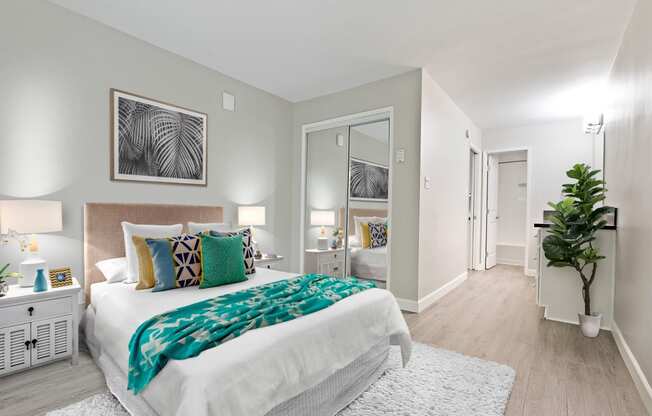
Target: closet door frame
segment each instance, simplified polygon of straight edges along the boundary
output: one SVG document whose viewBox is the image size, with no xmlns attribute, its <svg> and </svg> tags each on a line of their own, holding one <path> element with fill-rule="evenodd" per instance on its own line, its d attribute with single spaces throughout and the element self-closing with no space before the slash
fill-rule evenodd
<svg viewBox="0 0 652 416">
<path fill-rule="evenodd" d="M 299 266 L 302 273 L 304 269 L 305 235 L 306 207 L 306 197 L 307 193 L 306 186 L 306 167 L 308 134 L 312 132 L 338 127 L 345 127 L 385 120 L 389 120 L 389 141 L 388 145 L 389 159 L 389 186 L 387 208 L 387 213 L 391 223 L 392 215 L 392 189 L 394 154 L 394 110 L 393 106 L 389 106 L 373 110 L 362 112 L 302 125 L 301 142 L 301 163 L 299 213 L 300 211 L 299 248 Z M 387 246 L 387 268 L 386 289 L 390 291 L 391 283 L 391 251 L 392 233 L 390 233 Z M 348 184 L 347 186 L 347 217 L 348 215 Z M 348 217 L 347 222 L 344 227 L 346 232 L 348 232 Z"/>
</svg>

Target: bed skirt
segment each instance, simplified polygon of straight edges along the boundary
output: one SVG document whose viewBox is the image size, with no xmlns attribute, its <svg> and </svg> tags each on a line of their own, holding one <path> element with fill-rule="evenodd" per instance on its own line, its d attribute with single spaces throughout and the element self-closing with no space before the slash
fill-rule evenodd
<svg viewBox="0 0 652 416">
<path fill-rule="evenodd" d="M 353 401 L 382 375 L 386 367 L 389 350 L 389 338 L 372 348 L 345 367 L 337 371 L 320 383 L 289 400 L 278 405 L 264 416 L 333 416 Z M 132 416 L 159 416 L 141 395 L 136 396 L 127 390 L 127 377 L 119 368 L 112 358 L 103 353 L 93 331 L 95 316 L 94 308 L 90 306 L 86 309 L 82 322 L 82 335 L 94 360 L 104 374 L 108 388 Z"/>
</svg>

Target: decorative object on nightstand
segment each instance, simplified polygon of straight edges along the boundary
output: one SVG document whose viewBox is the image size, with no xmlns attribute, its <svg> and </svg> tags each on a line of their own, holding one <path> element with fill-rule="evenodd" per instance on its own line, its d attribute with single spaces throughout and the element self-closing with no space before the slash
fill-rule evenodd
<svg viewBox="0 0 652 416">
<path fill-rule="evenodd" d="M 11 264 L 5 264 L 0 270 L 0 297 L 5 296 L 9 289 L 9 284 L 7 280 L 9 278 L 19 278 L 21 274 L 17 273 L 7 272 Z"/>
<path fill-rule="evenodd" d="M 48 282 L 45 276 L 45 274 L 44 269 L 40 268 L 36 270 L 36 276 L 34 281 L 33 290 L 35 292 L 43 292 L 48 290 Z"/>
<path fill-rule="evenodd" d="M 54 288 L 72 285 L 72 275 L 70 267 L 62 267 L 64 268 L 51 269 L 49 272 L 49 278 L 51 287 Z"/>
<path fill-rule="evenodd" d="M 338 277 L 344 277 L 348 272 L 348 258 L 345 259 L 345 248 L 335 249 L 329 249 L 324 250 L 314 249 L 305 250 L 304 265 L 304 273 L 312 273 L 328 275 Z"/>
<path fill-rule="evenodd" d="M 318 237 L 318 244 L 317 248 L 321 250 L 327 250 L 329 245 L 328 244 L 328 239 L 326 236 L 325 226 L 335 226 L 335 212 L 331 210 L 311 210 L 310 218 L 311 220 L 311 225 L 316 226 L 320 226 L 320 237 Z"/>
<path fill-rule="evenodd" d="M 255 235 L 254 226 L 264 226 L 266 223 L 266 210 L 264 206 L 238 206 L 238 224 L 242 226 L 249 226 L 251 230 L 253 242 L 255 249 L 255 259 L 261 259 L 262 254 L 255 240 Z"/>
<path fill-rule="evenodd" d="M 7 242 L 9 238 L 16 239 L 19 243 L 22 252 L 28 251 L 28 258 L 21 263 L 19 269 L 21 276 L 20 285 L 24 287 L 33 286 L 38 268 L 47 270 L 47 262 L 38 256 L 38 243 L 34 234 L 57 232 L 62 231 L 62 203 L 58 201 L 30 200 L 6 200 L 0 202 L 0 232 L 2 242 Z M 28 239 L 25 234 L 32 234 Z"/>
<path fill-rule="evenodd" d="M 283 262 L 284 258 L 283 256 L 274 254 L 263 254 L 261 258 L 255 259 L 255 263 L 256 267 L 263 267 L 268 269 L 272 269 L 279 270 L 282 262 Z"/>
<path fill-rule="evenodd" d="M 0 356 L 4 356 L 5 360 L 0 360 L 0 376 L 23 370 L 52 361 L 71 357 L 73 365 L 77 363 L 78 355 L 79 297 L 81 288 L 74 278 L 72 285 L 36 293 L 30 288 L 25 288 L 18 285 L 11 285 L 6 296 L 0 298 Z"/>
</svg>

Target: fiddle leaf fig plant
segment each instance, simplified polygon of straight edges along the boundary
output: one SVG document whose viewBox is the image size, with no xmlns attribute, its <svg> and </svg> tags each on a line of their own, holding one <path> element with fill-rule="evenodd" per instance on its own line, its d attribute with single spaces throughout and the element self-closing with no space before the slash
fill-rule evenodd
<svg viewBox="0 0 652 416">
<path fill-rule="evenodd" d="M 606 258 L 593 246 L 597 231 L 604 227 L 607 223 L 604 219 L 605 214 L 609 211 L 609 207 L 602 206 L 596 207 L 598 203 L 605 200 L 606 196 L 605 182 L 595 178 L 601 170 L 593 170 L 587 164 L 575 164 L 566 174 L 573 182 L 562 185 L 563 200 L 557 203 L 549 202 L 554 211 L 548 219 L 552 222 L 549 234 L 543 239 L 543 249 L 548 262 L 548 266 L 561 267 L 569 267 L 576 270 L 582 282 L 582 294 L 584 302 L 584 315 L 591 316 L 591 307 L 590 289 L 595 279 L 599 260 Z"/>
</svg>

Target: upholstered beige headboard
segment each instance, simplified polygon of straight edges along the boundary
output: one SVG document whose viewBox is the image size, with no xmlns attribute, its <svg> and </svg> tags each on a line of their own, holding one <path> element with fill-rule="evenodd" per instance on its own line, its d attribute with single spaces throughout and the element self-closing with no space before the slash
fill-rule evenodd
<svg viewBox="0 0 652 416">
<path fill-rule="evenodd" d="M 356 208 L 349 207 L 348 228 L 348 235 L 355 235 L 354 221 L 354 217 L 387 217 L 387 209 Z M 342 227 L 345 222 L 345 208 L 340 208 L 338 215 L 339 215 L 338 222 Z"/>
<path fill-rule="evenodd" d="M 103 203 L 87 203 L 84 207 L 84 281 L 86 301 L 90 303 L 90 288 L 93 283 L 101 282 L 105 280 L 102 274 L 95 265 L 99 261 L 112 258 L 125 256 L 124 240 L 121 224 L 122 221 L 140 224 L 183 224 L 185 230 L 187 222 L 223 222 L 223 208 L 210 206 L 176 205 L 144 204 Z"/>
</svg>

